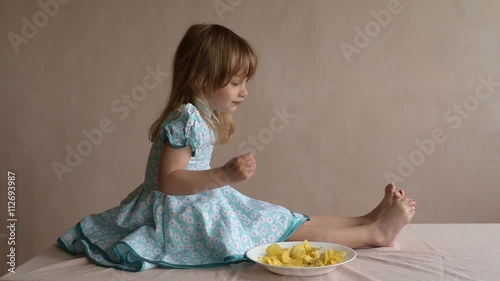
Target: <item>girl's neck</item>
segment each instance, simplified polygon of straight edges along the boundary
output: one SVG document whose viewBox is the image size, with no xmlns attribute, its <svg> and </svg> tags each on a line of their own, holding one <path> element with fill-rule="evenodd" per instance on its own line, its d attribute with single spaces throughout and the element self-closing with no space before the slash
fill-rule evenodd
<svg viewBox="0 0 500 281">
<path fill-rule="evenodd" d="M 199 97 L 197 99 L 201 111 L 202 109 L 207 116 L 207 117 L 211 117 L 212 111 L 210 106 L 207 100 Z"/>
</svg>

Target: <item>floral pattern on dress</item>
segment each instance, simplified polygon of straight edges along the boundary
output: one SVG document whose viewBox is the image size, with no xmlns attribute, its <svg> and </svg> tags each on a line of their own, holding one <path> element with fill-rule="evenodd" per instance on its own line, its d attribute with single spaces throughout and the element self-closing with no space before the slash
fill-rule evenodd
<svg viewBox="0 0 500 281">
<path fill-rule="evenodd" d="M 156 267 L 185 268 L 218 266 L 247 260 L 244 255 L 246 251 L 256 246 L 286 240 L 304 221 L 309 220 L 309 216 L 293 212 L 281 206 L 247 197 L 228 185 L 207 191 L 190 195 L 175 196 L 165 194 L 159 190 L 157 176 L 161 153 L 167 140 L 174 147 L 190 146 L 193 153 L 186 170 L 210 170 L 210 161 L 213 149 L 214 134 L 201 116 L 199 110 L 192 104 L 185 104 L 168 116 L 164 122 L 160 133 L 150 149 L 144 182 L 134 190 L 115 207 L 100 213 L 87 216 L 76 225 L 59 237 L 58 242 L 63 249 L 72 254 L 84 253 L 98 265 L 131 271 L 139 271 Z"/>
</svg>

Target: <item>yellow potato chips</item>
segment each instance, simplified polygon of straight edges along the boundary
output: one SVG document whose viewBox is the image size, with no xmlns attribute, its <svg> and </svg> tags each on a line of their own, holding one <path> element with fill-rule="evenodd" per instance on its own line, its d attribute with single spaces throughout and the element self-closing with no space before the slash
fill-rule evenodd
<svg viewBox="0 0 500 281">
<path fill-rule="evenodd" d="M 259 260 L 263 262 L 271 265 L 295 267 L 309 267 L 333 265 L 342 262 L 346 252 L 332 249 L 329 249 L 319 255 L 320 248 L 312 247 L 306 239 L 302 243 L 294 246 L 289 249 L 287 248 L 283 249 L 277 244 L 272 244 L 266 248 L 266 255 L 263 257 L 259 257 Z"/>
</svg>

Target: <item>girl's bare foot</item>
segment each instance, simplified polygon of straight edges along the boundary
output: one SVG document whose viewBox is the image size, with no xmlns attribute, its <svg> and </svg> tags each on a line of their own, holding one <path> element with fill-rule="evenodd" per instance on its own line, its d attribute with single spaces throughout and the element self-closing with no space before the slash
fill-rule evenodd
<svg viewBox="0 0 500 281">
<path fill-rule="evenodd" d="M 403 197 L 401 198 L 394 198 L 392 204 L 380 218 L 372 224 L 374 236 L 374 246 L 393 246 L 397 236 L 402 229 L 411 221 L 415 213 L 415 204 L 414 199 Z"/>
<path fill-rule="evenodd" d="M 389 183 L 385 188 L 385 193 L 384 197 L 378 205 L 369 213 L 364 216 L 364 220 L 365 218 L 368 224 L 375 221 L 379 219 L 383 214 L 383 213 L 389 209 L 393 202 L 394 197 L 395 198 L 399 199 L 404 197 L 404 191 L 402 190 L 396 191 L 396 187 L 393 183 Z"/>
</svg>

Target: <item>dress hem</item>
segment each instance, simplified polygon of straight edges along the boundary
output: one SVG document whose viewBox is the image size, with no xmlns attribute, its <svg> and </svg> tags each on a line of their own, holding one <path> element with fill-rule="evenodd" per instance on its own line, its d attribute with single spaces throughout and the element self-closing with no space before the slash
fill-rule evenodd
<svg viewBox="0 0 500 281">
<path fill-rule="evenodd" d="M 63 240 L 59 237 L 57 242 L 63 250 L 72 255 L 78 255 L 76 243 L 80 243 L 88 258 L 98 265 L 108 268 L 115 268 L 128 271 L 139 272 L 145 269 L 145 262 L 157 266 L 168 268 L 186 269 L 191 268 L 205 268 L 223 266 L 243 262 L 253 262 L 246 257 L 246 254 L 240 254 L 227 256 L 223 258 L 224 262 L 220 263 L 216 263 L 193 265 L 175 264 L 159 261 L 150 260 L 142 257 L 129 245 L 125 242 L 120 241 L 112 248 L 119 260 L 117 261 L 112 258 L 102 249 L 90 241 L 83 231 L 80 222 L 75 227 L 80 237 L 73 240 L 70 247 L 67 247 Z M 298 227 L 303 223 L 310 220 L 309 215 L 304 215 L 300 219 L 294 216 L 294 218 L 290 223 L 286 230 L 277 242 L 282 242 L 289 238 Z M 108 262 L 112 264 L 110 265 L 101 263 L 90 255 L 89 251 L 90 249 L 94 250 L 100 254 Z M 127 250 L 123 256 L 118 254 L 117 247 L 119 245 L 123 246 Z M 134 262 L 128 258 L 129 255 L 133 255 Z M 128 266 L 122 265 L 124 263 L 128 264 Z"/>
</svg>

